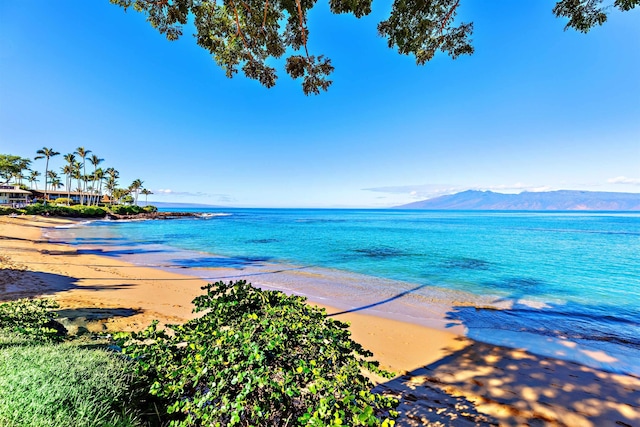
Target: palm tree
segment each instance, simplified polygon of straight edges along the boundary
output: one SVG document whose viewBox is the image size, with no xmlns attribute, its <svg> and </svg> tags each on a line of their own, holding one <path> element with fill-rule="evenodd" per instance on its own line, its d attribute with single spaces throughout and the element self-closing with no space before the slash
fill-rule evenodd
<svg viewBox="0 0 640 427">
<path fill-rule="evenodd" d="M 49 159 L 60 154 L 60 153 L 55 151 L 51 148 L 44 147 L 36 152 L 37 156 L 33 159 L 36 160 L 46 158 L 45 172 L 44 177 L 45 175 L 44 201 L 45 205 L 47 200 L 47 187 L 48 167 Z"/>
<path fill-rule="evenodd" d="M 113 192 L 113 196 L 118 202 L 118 204 L 121 203 L 122 199 L 128 196 L 131 198 L 131 196 L 129 196 L 130 192 L 130 189 L 118 188 L 114 188 Z"/>
<path fill-rule="evenodd" d="M 93 182 L 92 186 L 93 186 L 95 190 L 96 186 L 96 179 L 97 181 L 96 173 L 98 165 L 104 161 L 104 159 L 98 158 L 95 154 L 91 154 L 93 155 L 89 158 L 89 162 L 94 166 L 94 173 L 92 177 L 93 178 Z M 88 204 L 91 205 L 91 197 Z"/>
<path fill-rule="evenodd" d="M 103 181 L 105 174 L 104 170 L 101 168 L 97 168 L 94 173 L 94 183 L 96 180 L 98 185 L 97 190 L 96 200 L 95 202 L 96 206 L 98 205 L 102 197 L 102 189 Z"/>
<path fill-rule="evenodd" d="M 33 184 L 38 182 L 38 181 L 37 177 L 41 175 L 40 172 L 32 170 L 31 169 L 28 179 L 33 189 Z M 35 188 L 37 191 L 37 185 L 36 183 Z"/>
<path fill-rule="evenodd" d="M 88 154 L 91 153 L 91 150 L 87 150 L 83 147 L 78 147 L 75 152 L 75 154 L 79 154 L 77 155 L 82 158 L 82 160 L 83 176 L 86 176 L 86 164 L 85 159 Z M 83 201 L 83 195 L 81 191 L 80 200 L 81 205 L 84 204 Z M 84 190 L 82 191 L 86 190 L 86 185 L 87 181 L 83 177 L 84 183 Z"/>
<path fill-rule="evenodd" d="M 52 189 L 56 189 L 64 186 L 61 182 L 60 178 L 55 173 L 55 177 L 51 179 L 51 183 Z"/>
<path fill-rule="evenodd" d="M 51 189 L 52 191 L 58 188 L 59 188 L 61 183 L 57 173 L 53 170 L 49 170 L 47 174 L 48 180 L 50 184 L 51 182 Z M 54 181 L 55 183 L 57 185 L 54 185 Z"/>
<path fill-rule="evenodd" d="M 119 172 L 112 167 L 105 169 L 105 174 L 107 175 L 106 182 L 106 188 L 109 193 L 110 201 L 110 205 L 113 205 L 114 191 L 117 186 L 117 180 L 119 177 Z"/>
<path fill-rule="evenodd" d="M 68 197 L 67 197 L 69 201 L 68 204 L 70 204 L 70 200 L 71 198 L 70 196 L 72 179 L 74 174 L 74 170 L 73 163 L 70 163 L 61 168 L 62 173 L 66 176 L 66 185 L 68 192 Z"/>
<path fill-rule="evenodd" d="M 82 176 L 81 171 L 83 164 L 78 161 L 74 161 L 72 165 L 73 170 L 73 174 L 72 177 L 76 180 L 78 188 L 75 190 L 79 193 L 78 202 L 80 202 L 82 198 L 82 191 L 81 182 Z"/>
<path fill-rule="evenodd" d="M 138 195 L 140 188 L 142 188 L 143 181 L 139 180 L 141 179 L 135 179 L 129 187 L 129 189 L 133 194 L 134 192 L 135 202 L 136 207 L 137 205 Z"/>
<path fill-rule="evenodd" d="M 148 199 L 147 201 L 148 195 L 154 194 L 149 190 L 145 188 L 146 189 L 142 189 L 140 193 L 144 195 L 145 195 L 145 206 L 148 206 Z"/>
<path fill-rule="evenodd" d="M 25 177 L 21 170 L 16 172 L 13 175 L 14 180 L 16 184 L 21 185 L 22 183 L 22 181 Z"/>
</svg>

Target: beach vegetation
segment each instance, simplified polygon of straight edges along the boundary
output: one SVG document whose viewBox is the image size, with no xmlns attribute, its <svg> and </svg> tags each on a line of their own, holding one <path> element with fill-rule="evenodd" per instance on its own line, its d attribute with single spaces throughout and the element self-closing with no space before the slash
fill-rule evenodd
<svg viewBox="0 0 640 427">
<path fill-rule="evenodd" d="M 18 156 L 7 154 L 0 154 L 0 183 L 8 183 L 11 179 L 15 179 L 19 184 L 23 176 L 23 172 L 28 170 L 31 160 Z"/>
<path fill-rule="evenodd" d="M 199 318 L 161 330 L 155 322 L 139 333 L 119 333 L 115 337 L 123 352 L 134 360 L 135 374 L 149 378 L 150 386 L 149 392 L 163 402 L 167 419 L 175 426 L 217 425 L 256 426 L 297 425 L 320 426 L 338 425 L 365 426 L 393 426 L 397 401 L 393 398 L 371 393 L 372 383 L 364 373 L 390 374 L 379 369 L 378 364 L 369 358 L 373 355 L 351 339 L 347 324 L 327 317 L 325 310 L 306 304 L 303 297 L 287 295 L 278 291 L 261 290 L 244 281 L 219 282 L 205 286 L 206 293 L 193 300 Z"/>
<path fill-rule="evenodd" d="M 129 374 L 131 362 L 116 353 L 86 342 L 76 342 L 37 344 L 25 343 L 18 338 L 14 342 L 0 344 L 0 425 L 8 427 L 28 426 L 51 427 L 89 427 L 100 426 L 123 427 L 144 425 L 137 410 L 138 395 L 143 391 L 139 379 Z"/>
<path fill-rule="evenodd" d="M 18 209 L 7 206 L 0 206 L 0 216 L 5 215 L 17 215 L 23 213 Z"/>
<path fill-rule="evenodd" d="M 23 213 L 29 215 L 45 215 L 62 217 L 81 218 L 102 218 L 106 216 L 107 212 L 105 208 L 97 206 L 88 206 L 84 205 L 66 206 L 62 204 L 51 204 L 47 205 L 36 203 L 17 210 L 19 213 Z"/>
<path fill-rule="evenodd" d="M 134 197 L 134 203 L 137 207 L 138 201 L 138 196 L 142 188 L 143 181 L 139 180 L 141 179 L 137 179 L 132 182 L 128 188 L 128 189 L 133 196 L 131 197 Z"/>
<path fill-rule="evenodd" d="M 84 337 L 69 337 L 65 329 L 56 319 L 57 302 L 50 299 L 20 299 L 0 304 L 0 425 L 10 427 L 26 426 L 53 427 L 99 426 L 122 427 L 143 425 L 143 413 L 150 411 L 142 406 L 146 404 L 145 379 L 130 374 L 130 362 L 119 353 L 109 350 L 106 342 Z"/>
<path fill-rule="evenodd" d="M 75 202 L 70 198 L 65 197 L 61 197 L 54 200 L 53 199 L 53 203 L 61 205 L 65 205 L 69 206 L 75 204 Z"/>
<path fill-rule="evenodd" d="M 0 215 L 10 213 L 43 214 L 70 217 L 105 217 L 107 207 L 133 206 L 137 208 L 139 194 L 145 195 L 145 205 L 149 206 L 147 196 L 154 193 L 144 187 L 142 179 L 136 179 L 126 188 L 118 187 L 119 171 L 111 167 L 103 169 L 98 166 L 105 160 L 83 147 L 78 147 L 74 152 L 63 155 L 65 164 L 57 171 L 50 167 L 50 159 L 61 154 L 52 148 L 44 147 L 38 151 L 35 160 L 46 158 L 44 174 L 29 169 L 30 159 L 8 154 L 0 154 L 0 183 L 13 181 L 13 185 L 17 185 L 24 190 L 38 191 L 36 184 L 39 176 L 45 176 L 44 195 L 39 194 L 31 201 L 32 205 L 20 210 L 9 212 L 0 208 Z M 71 207 L 78 204 L 82 206 L 106 209 L 104 211 L 93 209 L 83 209 L 69 210 L 59 209 L 64 205 Z M 133 214 L 155 212 L 155 208 L 151 207 L 144 210 L 127 211 L 126 214 Z M 28 200 L 13 204 L 16 209 L 22 207 Z M 87 174 L 86 161 L 92 164 L 93 170 Z M 66 198 L 63 191 L 57 191 L 64 186 L 66 190 Z M 29 181 L 31 189 L 22 180 Z M 126 212 L 113 212 L 120 214 Z M 48 203 L 55 206 L 47 206 Z"/>
<path fill-rule="evenodd" d="M 392 376 L 371 359 L 372 354 L 351 339 L 347 324 L 327 317 L 325 310 L 307 305 L 304 297 L 290 296 L 278 291 L 263 291 L 244 281 L 219 282 L 205 286 L 206 293 L 193 301 L 199 317 L 184 324 L 160 329 L 156 321 L 141 332 L 115 333 L 115 346 L 102 338 L 90 336 L 69 336 L 56 318 L 57 302 L 46 299 L 23 299 L 0 304 L 0 426 L 118 426 L 161 425 L 188 426 L 207 425 L 254 426 L 293 425 L 321 426 L 338 425 L 367 426 L 393 426 L 397 400 L 371 392 L 373 385 L 366 375 Z"/>
<path fill-rule="evenodd" d="M 59 308 L 58 304 L 54 300 L 48 299 L 19 299 L 0 304 L 0 332 L 3 334 L 16 334 L 38 342 L 61 342 L 64 338 L 66 334 L 66 330 L 60 323 L 55 320 L 56 314 L 53 310 Z"/>
<path fill-rule="evenodd" d="M 145 197 L 145 206 L 148 206 L 148 195 L 150 195 L 154 194 L 153 192 L 148 189 L 144 188 L 140 191 L 140 194 L 143 194 Z"/>
<path fill-rule="evenodd" d="M 151 213 L 157 211 L 157 207 L 150 205 L 144 207 L 135 205 L 116 205 L 110 208 L 110 210 L 112 213 L 120 215 L 133 215 L 145 213 Z"/>
<path fill-rule="evenodd" d="M 309 11 L 315 6 L 315 1 L 299 0 L 284 2 L 226 0 L 222 2 L 211 0 L 164 0 L 160 1 L 138 0 L 109 0 L 124 9 L 132 8 L 145 16 L 147 21 L 171 42 L 182 36 L 186 24 L 195 26 L 195 37 L 199 46 L 208 52 L 230 78 L 241 68 L 246 77 L 257 80 L 267 88 L 274 87 L 278 76 L 272 60 L 287 55 L 284 65 L 285 72 L 293 79 L 301 79 L 303 92 L 308 95 L 326 91 L 332 83 L 329 78 L 334 69 L 330 59 L 322 55 L 311 55 L 308 46 L 309 33 L 308 26 Z M 394 0 L 388 17 L 377 25 L 378 34 L 386 39 L 389 48 L 395 48 L 400 54 L 414 56 L 417 64 L 422 65 L 434 58 L 437 52 L 444 52 L 453 58 L 474 53 L 472 42 L 473 23 L 455 20 L 462 0 L 407 1 Z M 554 16 L 567 19 L 566 27 L 585 33 L 594 27 L 603 24 L 612 10 L 629 11 L 640 4 L 640 0 L 614 0 L 611 5 L 603 5 L 603 0 L 558 0 L 553 9 Z M 349 13 L 358 18 L 371 14 L 373 0 L 330 0 L 329 5 L 331 12 L 338 14 Z"/>
<path fill-rule="evenodd" d="M 89 178 L 86 173 L 86 162 L 85 160 L 88 154 L 92 152 L 91 150 L 88 150 L 81 146 L 77 148 L 73 154 L 77 155 L 83 160 L 80 162 L 80 166 L 82 169 L 82 173 L 79 179 L 80 181 L 78 187 L 80 191 L 80 204 L 83 205 L 85 200 L 84 201 L 85 194 L 87 190 L 87 185 Z"/>
<path fill-rule="evenodd" d="M 45 182 L 44 189 L 45 199 L 47 199 L 48 181 L 50 177 L 49 172 L 49 162 L 50 158 L 55 157 L 61 153 L 57 152 L 52 148 L 43 147 L 43 148 L 36 151 L 37 156 L 33 160 L 46 159 L 45 168 L 45 174 L 44 172 Z"/>
</svg>

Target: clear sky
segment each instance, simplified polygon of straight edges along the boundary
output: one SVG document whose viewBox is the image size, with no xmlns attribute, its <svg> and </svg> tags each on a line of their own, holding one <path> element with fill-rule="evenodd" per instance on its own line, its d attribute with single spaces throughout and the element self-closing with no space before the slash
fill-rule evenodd
<svg viewBox="0 0 640 427">
<path fill-rule="evenodd" d="M 463 0 L 457 19 L 474 22 L 474 55 L 452 60 L 442 53 L 424 67 L 388 48 L 385 40 L 377 36 L 376 24 L 390 11 L 391 0 L 375 0 L 373 13 L 364 19 L 329 14 L 326 2 L 319 2 L 309 17 L 311 53 L 329 55 L 336 69 L 329 92 L 309 97 L 280 69 L 278 85 L 270 90 L 240 75 L 228 80 L 205 51 L 197 46 L 189 28 L 178 42 L 169 42 L 132 10 L 126 13 L 106 0 L 0 0 L 0 153 L 32 157 L 43 145 L 65 154 L 83 145 L 120 171 L 122 187 L 139 177 L 154 194 L 149 200 L 263 207 L 385 207 L 468 189 L 483 189 L 510 192 L 547 189 L 640 192 L 640 10 L 610 13 L 609 22 L 586 35 L 564 29 L 565 22 L 552 16 L 553 0 Z M 63 166 L 62 155 L 52 160 L 54 170 Z M 44 171 L 44 160 L 32 165 Z"/>
</svg>

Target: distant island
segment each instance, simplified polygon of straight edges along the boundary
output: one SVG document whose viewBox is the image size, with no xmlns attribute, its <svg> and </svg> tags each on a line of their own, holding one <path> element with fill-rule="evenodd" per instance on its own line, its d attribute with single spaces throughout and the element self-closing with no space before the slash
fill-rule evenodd
<svg viewBox="0 0 640 427">
<path fill-rule="evenodd" d="M 394 207 L 396 209 L 452 210 L 513 210 L 536 211 L 640 211 L 640 193 L 598 192 L 566 190 L 543 192 L 523 192 L 519 194 L 508 194 L 485 191 L 470 190 L 462 192 Z"/>
</svg>

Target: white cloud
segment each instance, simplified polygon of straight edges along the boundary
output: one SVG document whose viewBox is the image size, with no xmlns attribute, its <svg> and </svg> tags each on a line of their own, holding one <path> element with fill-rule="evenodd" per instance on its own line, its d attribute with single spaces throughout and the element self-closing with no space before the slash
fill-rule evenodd
<svg viewBox="0 0 640 427">
<path fill-rule="evenodd" d="M 628 178 L 624 176 L 619 176 L 615 178 L 608 179 L 608 183 L 615 184 L 625 184 L 636 185 L 640 185 L 640 179 L 630 178 Z"/>
<path fill-rule="evenodd" d="M 170 189 L 160 189 L 156 190 L 152 190 L 153 193 L 160 195 L 184 196 L 198 196 L 196 197 L 205 196 L 210 196 L 209 194 L 201 192 L 195 192 L 177 191 Z"/>
</svg>

